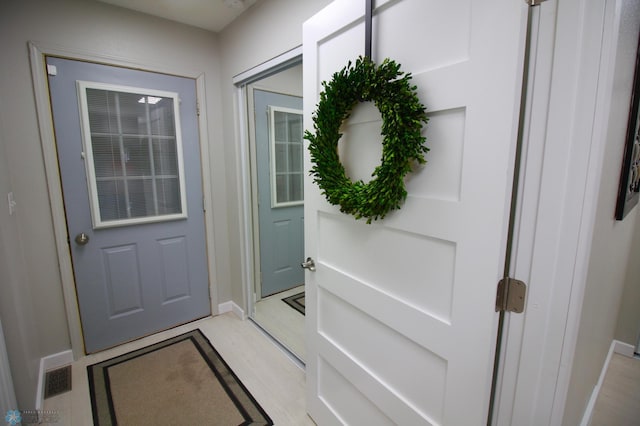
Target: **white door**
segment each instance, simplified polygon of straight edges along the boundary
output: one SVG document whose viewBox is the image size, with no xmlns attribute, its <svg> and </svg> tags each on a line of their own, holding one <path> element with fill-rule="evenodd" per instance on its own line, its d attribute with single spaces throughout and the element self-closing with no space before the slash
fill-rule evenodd
<svg viewBox="0 0 640 426">
<path fill-rule="evenodd" d="M 192 79 L 48 56 L 47 64 L 57 70 L 49 75 L 49 85 L 72 260 L 86 353 L 94 352 L 211 314 L 210 305 L 202 197 L 195 83 Z"/>
<path fill-rule="evenodd" d="M 379 63 L 387 56 L 402 65 L 402 70 L 410 73 L 431 119 L 425 133 L 429 149 L 427 164 L 406 177 L 408 196 L 403 208 L 370 225 L 339 212 L 338 208 L 327 203 L 310 176 L 305 177 L 305 251 L 316 262 L 316 271 L 306 271 L 307 297 L 307 410 L 318 424 L 481 425 L 487 422 L 498 315 L 494 312 L 496 287 L 503 270 L 515 146 L 527 5 L 520 0 L 398 0 L 375 2 L 373 33 L 373 59 Z M 303 24 L 305 128 L 312 131 L 312 114 L 318 102 L 321 83 L 364 52 L 364 1 L 338 0 Z M 352 179 L 366 179 L 380 160 L 381 147 L 371 141 L 380 139 L 380 116 L 374 106 L 360 104 L 345 125 L 340 158 Z M 306 171 L 311 167 L 308 152 L 304 155 Z"/>
</svg>

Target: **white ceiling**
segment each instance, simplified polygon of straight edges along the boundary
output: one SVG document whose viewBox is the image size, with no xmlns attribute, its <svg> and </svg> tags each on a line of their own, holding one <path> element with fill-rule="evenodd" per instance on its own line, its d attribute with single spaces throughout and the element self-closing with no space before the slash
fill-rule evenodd
<svg viewBox="0 0 640 426">
<path fill-rule="evenodd" d="M 99 0 L 99 1 L 126 8 L 212 31 L 217 33 L 250 7 L 261 0 Z"/>
</svg>

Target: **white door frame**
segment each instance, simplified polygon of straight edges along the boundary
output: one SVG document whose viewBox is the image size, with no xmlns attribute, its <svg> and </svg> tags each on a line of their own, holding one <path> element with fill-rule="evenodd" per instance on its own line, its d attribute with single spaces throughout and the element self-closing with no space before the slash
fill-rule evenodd
<svg viewBox="0 0 640 426">
<path fill-rule="evenodd" d="M 240 223 L 241 236 L 240 240 L 241 256 L 243 301 L 244 305 L 240 314 L 243 319 L 248 315 L 252 314 L 255 301 L 254 296 L 256 276 L 259 270 L 259 250 L 256 250 L 257 244 L 257 206 L 253 196 L 252 188 L 256 183 L 254 177 L 256 172 L 251 170 L 254 164 L 251 158 L 251 151 L 250 147 L 251 139 L 248 125 L 250 121 L 247 115 L 247 98 L 248 90 L 247 85 L 280 70 L 284 69 L 300 61 L 302 57 L 302 46 L 299 46 L 233 77 L 232 81 L 235 86 L 235 126 L 238 144 L 236 143 L 237 180 L 240 184 L 238 199 L 241 214 Z"/>
<path fill-rule="evenodd" d="M 51 210 L 54 234 L 61 277 L 64 302 L 74 360 L 84 355 L 84 345 L 70 252 L 62 192 L 61 180 L 58 168 L 57 151 L 50 104 L 46 70 L 46 56 L 58 56 L 70 59 L 143 70 L 153 72 L 170 74 L 194 79 L 196 83 L 196 94 L 199 104 L 200 113 L 198 119 L 203 191 L 203 199 L 205 210 L 205 225 L 210 302 L 212 315 L 218 312 L 217 292 L 213 226 L 213 206 L 211 198 L 211 180 L 210 176 L 206 102 L 200 100 L 205 100 L 205 78 L 204 73 L 180 66 L 175 69 L 166 69 L 159 66 L 140 63 L 130 59 L 105 55 L 42 43 L 28 42 L 31 65 L 32 79 L 34 87 L 37 115 Z"/>
<path fill-rule="evenodd" d="M 615 42 L 611 44 L 614 0 L 585 3 L 578 0 L 550 0 L 535 8 L 529 82 L 519 206 L 514 242 L 514 255 L 511 260 L 513 276 L 528 283 L 527 306 L 524 314 L 507 314 L 494 416 L 495 425 L 561 425 L 570 381 L 585 287 L 600 183 L 613 75 L 611 58 L 615 51 Z"/>
</svg>

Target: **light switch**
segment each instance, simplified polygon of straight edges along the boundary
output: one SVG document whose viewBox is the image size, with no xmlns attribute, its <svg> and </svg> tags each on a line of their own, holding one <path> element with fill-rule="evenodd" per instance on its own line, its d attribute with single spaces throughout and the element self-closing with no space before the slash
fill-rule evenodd
<svg viewBox="0 0 640 426">
<path fill-rule="evenodd" d="M 9 214 L 11 215 L 14 213 L 15 209 L 16 203 L 14 199 L 14 195 L 13 192 L 9 192 L 7 195 L 9 210 Z"/>
</svg>

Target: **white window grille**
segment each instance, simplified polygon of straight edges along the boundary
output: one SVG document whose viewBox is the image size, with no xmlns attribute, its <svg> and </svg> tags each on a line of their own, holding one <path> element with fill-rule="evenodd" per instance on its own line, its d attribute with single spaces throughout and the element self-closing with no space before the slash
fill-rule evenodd
<svg viewBox="0 0 640 426">
<path fill-rule="evenodd" d="M 84 153 L 93 224 L 94 228 L 100 228 L 187 218 L 182 157 L 182 146 L 179 116 L 179 101 L 177 93 L 120 86 L 92 82 L 78 81 L 78 90 L 81 109 Z"/>
<path fill-rule="evenodd" d="M 303 185 L 303 111 L 273 106 L 269 106 L 270 159 L 271 183 L 271 207 L 285 207 L 303 204 L 304 200 Z"/>
</svg>

